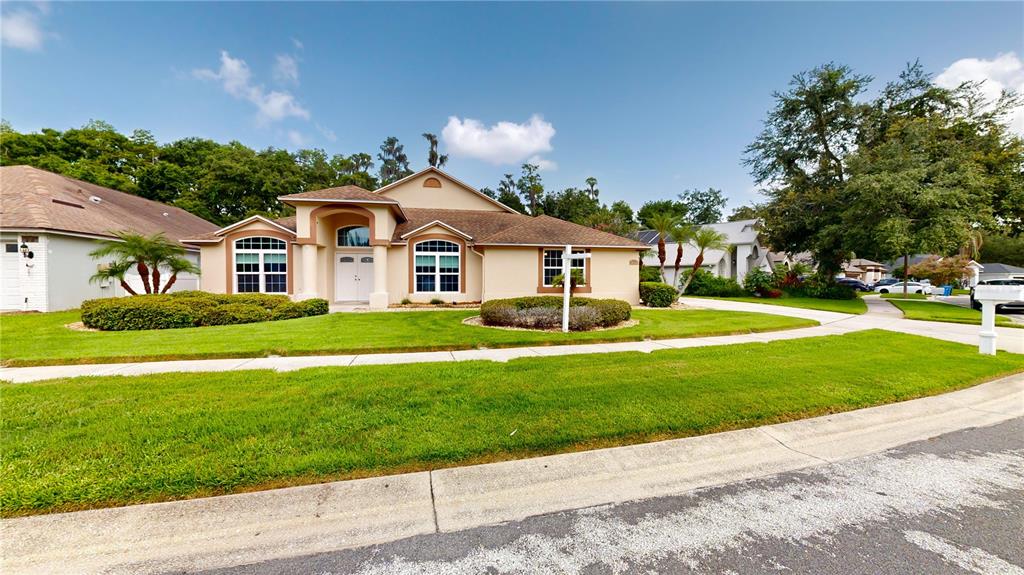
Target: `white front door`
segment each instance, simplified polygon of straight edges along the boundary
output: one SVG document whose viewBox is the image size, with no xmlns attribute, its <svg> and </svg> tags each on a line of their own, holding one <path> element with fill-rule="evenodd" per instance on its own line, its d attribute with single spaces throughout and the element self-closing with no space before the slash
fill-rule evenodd
<svg viewBox="0 0 1024 575">
<path fill-rule="evenodd" d="M 21 267 L 21 258 L 18 241 L 3 241 L 3 251 L 0 255 L 2 259 L 2 268 L 0 268 L 0 290 L 2 294 L 2 302 L 0 302 L 0 309 L 7 310 L 24 310 L 24 302 L 21 295 L 19 272 Z"/>
<path fill-rule="evenodd" d="M 368 301 L 370 294 L 373 290 L 374 275 L 373 268 L 373 256 L 362 253 L 353 253 L 349 254 L 337 253 L 335 259 L 335 301 Z"/>
</svg>

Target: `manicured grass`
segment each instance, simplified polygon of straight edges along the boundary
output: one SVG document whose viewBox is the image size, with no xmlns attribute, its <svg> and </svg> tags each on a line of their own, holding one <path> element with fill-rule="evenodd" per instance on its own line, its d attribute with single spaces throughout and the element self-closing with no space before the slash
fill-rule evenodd
<svg viewBox="0 0 1024 575">
<path fill-rule="evenodd" d="M 620 329 L 575 333 L 514 331 L 461 324 L 463 319 L 480 313 L 475 310 L 360 313 L 344 313 L 290 320 L 226 326 L 128 332 L 86 332 L 69 330 L 65 326 L 80 319 L 77 311 L 3 316 L 0 320 L 0 357 L 6 365 L 37 365 L 71 363 L 93 363 L 227 357 L 262 357 L 270 354 L 299 355 L 444 350 L 644 340 L 760 332 L 818 325 L 812 321 L 755 313 L 700 310 L 640 310 L 632 312 L 637 325 Z"/>
<path fill-rule="evenodd" d="M 835 300 L 799 297 L 762 298 L 752 297 L 715 297 L 706 299 L 716 299 L 792 307 L 852 314 L 864 314 L 867 310 L 866 304 L 860 298 L 849 300 Z M 683 296 L 687 298 L 696 296 Z"/>
<path fill-rule="evenodd" d="M 967 289 L 966 289 L 954 288 L 952 291 L 951 295 L 969 295 L 971 290 Z"/>
<path fill-rule="evenodd" d="M 903 299 L 926 300 L 928 296 L 924 294 L 908 293 L 905 295 L 901 292 L 893 292 L 889 293 L 884 293 L 879 295 L 883 299 Z"/>
<path fill-rule="evenodd" d="M 994 357 L 978 355 L 973 347 L 896 333 L 869 331 L 844 335 L 708 348 L 520 359 L 504 364 L 477 362 L 311 369 L 281 373 L 263 371 L 86 378 L 4 386 L 0 501 L 5 516 L 181 498 L 472 463 L 710 433 L 854 409 L 948 391 L 1024 369 L 1024 356 L 1001 353 Z M 864 370 L 863 365 L 885 365 L 883 370 Z"/>
<path fill-rule="evenodd" d="M 906 319 L 981 325 L 981 312 L 971 309 L 941 302 L 927 302 L 902 300 L 888 300 L 902 311 Z M 1015 323 L 1008 319 L 997 315 L 995 324 L 1005 327 L 1024 327 L 1020 324 Z"/>
</svg>

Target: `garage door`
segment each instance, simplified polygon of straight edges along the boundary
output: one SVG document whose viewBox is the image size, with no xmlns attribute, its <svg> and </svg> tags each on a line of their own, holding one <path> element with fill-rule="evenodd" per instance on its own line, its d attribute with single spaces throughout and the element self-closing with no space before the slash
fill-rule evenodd
<svg viewBox="0 0 1024 575">
<path fill-rule="evenodd" d="M 3 250 L 0 254 L 0 295 L 0 309 L 9 310 L 23 310 L 23 303 L 18 276 L 20 267 L 20 255 L 17 242 L 3 242 Z"/>
</svg>

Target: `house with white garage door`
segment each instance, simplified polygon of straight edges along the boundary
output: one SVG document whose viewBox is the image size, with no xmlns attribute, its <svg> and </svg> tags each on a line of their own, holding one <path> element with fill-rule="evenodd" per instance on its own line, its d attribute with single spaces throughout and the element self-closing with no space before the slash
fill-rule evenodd
<svg viewBox="0 0 1024 575">
<path fill-rule="evenodd" d="M 0 308 L 4 311 L 52 311 L 76 308 L 83 300 L 126 295 L 120 285 L 113 281 L 90 283 L 90 279 L 104 263 L 89 256 L 101 240 L 111 239 L 115 231 L 128 231 L 148 235 L 161 232 L 174 241 L 216 230 L 217 226 L 182 209 L 28 166 L 0 166 L 0 295 Z M 181 273 L 171 291 L 198 289 L 198 276 Z M 137 291 L 142 292 L 140 279 L 133 270 L 124 278 Z M 199 249 L 187 246 L 186 256 L 199 266 Z"/>
</svg>

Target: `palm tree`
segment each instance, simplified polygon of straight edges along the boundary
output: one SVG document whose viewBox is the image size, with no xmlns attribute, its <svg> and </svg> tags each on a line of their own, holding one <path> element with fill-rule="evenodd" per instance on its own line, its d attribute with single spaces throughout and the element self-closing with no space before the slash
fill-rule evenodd
<svg viewBox="0 0 1024 575">
<path fill-rule="evenodd" d="M 125 275 L 132 265 L 132 262 L 125 260 L 120 260 L 102 267 L 89 279 L 90 283 L 106 280 L 117 280 L 125 291 L 131 295 L 138 295 L 130 285 L 125 280 Z"/>
<path fill-rule="evenodd" d="M 693 226 L 685 223 L 679 223 L 677 226 L 673 227 L 670 233 L 677 244 L 677 252 L 674 264 L 674 285 L 678 285 L 680 278 L 680 271 L 683 253 L 684 245 L 689 242 L 695 232 Z"/>
<path fill-rule="evenodd" d="M 720 250 L 728 249 L 727 235 L 708 227 L 701 227 L 694 232 L 692 240 L 699 250 L 691 271 L 680 291 L 684 293 L 695 275 L 703 263 L 705 250 L 711 249 Z"/>
<path fill-rule="evenodd" d="M 668 212 L 661 212 L 653 215 L 648 222 L 652 230 L 658 234 L 658 253 L 660 274 L 664 283 L 665 280 L 664 269 L 666 257 L 666 250 L 665 245 L 666 237 L 681 223 L 678 217 Z"/>
<path fill-rule="evenodd" d="M 596 201 L 599 195 L 599 191 L 597 187 L 598 182 L 596 178 L 592 177 L 588 177 L 585 181 L 588 187 L 586 191 L 591 197 L 592 199 Z"/>
<path fill-rule="evenodd" d="M 138 295 L 129 288 L 123 278 L 128 269 L 135 266 L 147 294 L 165 293 L 176 280 L 178 273 L 187 272 L 199 274 L 199 269 L 185 257 L 185 251 L 182 246 L 168 239 L 161 233 L 148 236 L 126 231 L 112 232 L 116 239 L 103 241 L 99 248 L 89 253 L 95 259 L 107 258 L 113 256 L 114 261 L 95 275 L 92 279 L 118 279 L 126 290 L 133 295 Z M 173 273 L 164 288 L 160 290 L 160 267 L 167 268 Z"/>
<path fill-rule="evenodd" d="M 428 158 L 428 164 L 433 167 L 441 169 L 445 165 L 448 159 L 448 154 L 443 155 L 438 153 L 438 139 L 436 135 L 431 133 L 423 133 L 422 136 L 427 140 L 429 145 Z"/>
</svg>

